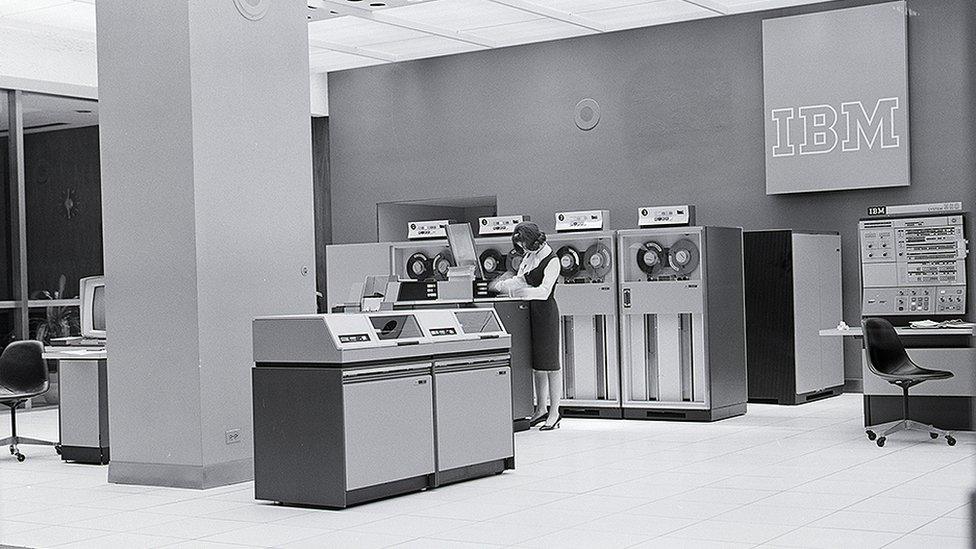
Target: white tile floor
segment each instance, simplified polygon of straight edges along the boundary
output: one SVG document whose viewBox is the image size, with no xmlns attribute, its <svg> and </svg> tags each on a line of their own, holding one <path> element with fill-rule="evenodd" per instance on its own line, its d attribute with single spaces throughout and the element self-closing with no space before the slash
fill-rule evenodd
<svg viewBox="0 0 976 549">
<path fill-rule="evenodd" d="M 517 434 L 517 469 L 498 476 L 364 505 L 339 512 L 277 506 L 253 500 L 251 483 L 204 491 L 111 485 L 106 482 L 106 467 L 63 464 L 49 448 L 24 447 L 28 460 L 23 464 L 0 452 L 0 544 L 36 547 L 195 547 L 222 549 L 233 547 L 389 547 L 443 548 L 499 546 L 573 548 L 620 547 L 687 548 L 813 547 L 969 548 L 969 497 L 976 471 L 976 435 L 961 432 L 956 447 L 929 440 L 926 434 L 897 434 L 881 449 L 862 435 L 860 395 L 846 395 L 798 407 L 750 405 L 747 416 L 710 424 L 566 419 L 561 430 L 550 433 L 530 432 Z M 56 436 L 56 411 L 42 410 L 23 414 L 18 422 L 25 436 Z M 5 436 L 9 418 L 1 416 L 0 437 Z"/>
</svg>

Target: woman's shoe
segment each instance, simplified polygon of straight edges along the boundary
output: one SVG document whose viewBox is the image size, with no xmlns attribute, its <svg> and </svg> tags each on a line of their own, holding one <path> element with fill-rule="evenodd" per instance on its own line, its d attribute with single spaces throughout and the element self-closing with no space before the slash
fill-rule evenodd
<svg viewBox="0 0 976 549">
<path fill-rule="evenodd" d="M 546 421 L 548 417 L 548 413 L 545 414 L 537 418 L 533 419 L 530 420 L 530 427 L 533 427 L 537 425 Z"/>
<path fill-rule="evenodd" d="M 550 425 L 547 424 L 542 426 L 539 430 L 542 431 L 549 431 L 557 429 L 560 427 L 561 418 L 562 417 L 558 418 L 554 424 Z"/>
</svg>

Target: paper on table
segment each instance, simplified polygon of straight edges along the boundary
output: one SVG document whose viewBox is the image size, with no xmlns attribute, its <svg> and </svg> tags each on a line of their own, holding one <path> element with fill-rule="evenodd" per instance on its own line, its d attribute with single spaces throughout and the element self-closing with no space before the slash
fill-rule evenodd
<svg viewBox="0 0 976 549">
<path fill-rule="evenodd" d="M 938 322 L 926 319 L 926 320 L 913 321 L 909 323 L 911 328 L 918 329 L 928 329 L 951 328 L 971 328 L 976 327 L 976 324 L 969 322 L 965 322 L 957 319 L 946 321 Z"/>
</svg>

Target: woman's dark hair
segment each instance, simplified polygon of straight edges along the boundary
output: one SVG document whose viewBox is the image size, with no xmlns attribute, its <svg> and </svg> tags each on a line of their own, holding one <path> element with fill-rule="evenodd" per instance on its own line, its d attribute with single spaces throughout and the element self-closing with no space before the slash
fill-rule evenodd
<svg viewBox="0 0 976 549">
<path fill-rule="evenodd" d="M 513 244 L 516 249 L 523 249 L 522 243 L 530 251 L 539 250 L 546 241 L 546 235 L 539 229 L 538 225 L 532 222 L 521 222 L 515 228 L 512 237 Z"/>
</svg>

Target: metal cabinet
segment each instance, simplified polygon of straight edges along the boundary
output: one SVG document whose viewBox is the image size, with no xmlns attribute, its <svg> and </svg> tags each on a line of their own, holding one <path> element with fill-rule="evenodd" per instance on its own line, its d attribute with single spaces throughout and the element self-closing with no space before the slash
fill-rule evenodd
<svg viewBox="0 0 976 549">
<path fill-rule="evenodd" d="M 498 302 L 493 305 L 506 330 L 511 336 L 511 369 L 512 403 L 513 419 L 522 424 L 517 426 L 518 431 L 520 427 L 529 428 L 527 419 L 531 416 L 534 410 L 533 376 L 532 371 L 532 344 L 530 311 L 528 303 L 524 301 L 513 301 L 509 302 Z"/>
<path fill-rule="evenodd" d="M 63 460 L 95 464 L 107 464 L 109 460 L 109 438 L 107 384 L 107 363 L 106 359 L 88 360 L 75 360 L 59 359 L 59 416 L 60 452 Z"/>
<path fill-rule="evenodd" d="M 506 412 L 511 406 L 511 376 L 507 355 L 477 359 L 464 359 L 435 362 L 437 449 L 439 471 L 445 471 L 482 463 L 493 460 L 510 458 L 514 453 L 511 418 Z"/>
<path fill-rule="evenodd" d="M 833 327 L 842 317 L 841 266 L 841 237 L 834 233 L 814 233 L 783 229 L 779 230 L 746 231 L 743 236 L 746 313 L 747 317 L 748 393 L 750 402 L 795 405 L 843 393 L 844 378 L 842 337 L 819 337 L 819 330 Z"/>
<path fill-rule="evenodd" d="M 431 376 L 399 372 L 375 372 L 367 370 L 343 372 L 343 409 L 345 421 L 345 437 L 346 489 L 351 490 L 433 473 L 434 469 L 434 435 L 432 422 L 433 404 Z M 395 450 L 398 459 L 376 459 Z"/>
</svg>

